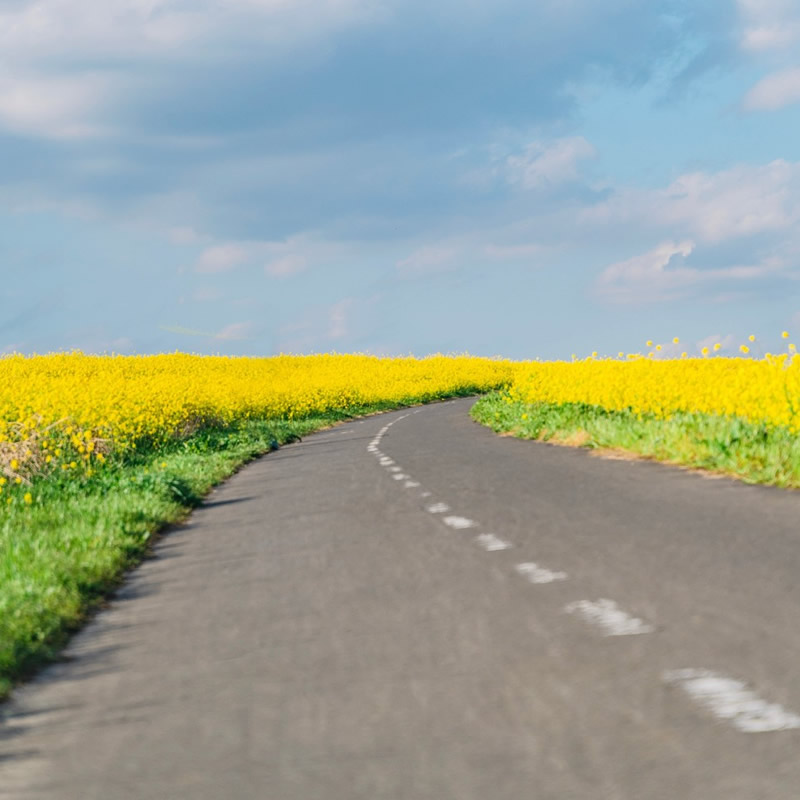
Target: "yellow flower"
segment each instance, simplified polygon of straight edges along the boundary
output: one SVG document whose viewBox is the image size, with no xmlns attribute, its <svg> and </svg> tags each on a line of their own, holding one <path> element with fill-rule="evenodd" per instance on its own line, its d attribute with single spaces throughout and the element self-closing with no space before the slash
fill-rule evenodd
<svg viewBox="0 0 800 800">
<path fill-rule="evenodd" d="M 679 344 L 680 342 L 679 337 L 674 337 L 672 341 L 673 341 L 673 344 Z"/>
<path fill-rule="evenodd" d="M 651 340 L 647 340 L 646 345 L 649 348 L 653 346 L 653 341 Z"/>
<path fill-rule="evenodd" d="M 748 336 L 748 340 L 752 343 L 753 342 L 755 342 L 756 338 L 754 334 L 753 336 L 752 334 Z"/>
<path fill-rule="evenodd" d="M 593 358 L 597 358 L 598 352 L 596 351 L 592 351 L 592 354 L 591 354 Z"/>
<path fill-rule="evenodd" d="M 684 351 L 681 353 L 681 357 L 683 358 L 687 358 L 688 354 L 686 351 Z"/>
<path fill-rule="evenodd" d="M 13 458 L 10 462 L 10 468 L 14 471 L 16 472 L 19 468 L 20 465 L 18 460 Z"/>
<path fill-rule="evenodd" d="M 745 354 L 749 353 L 749 347 L 743 344 L 739 346 L 739 348 L 742 353 Z"/>
<path fill-rule="evenodd" d="M 24 501 L 27 505 L 31 505 L 33 501 L 33 499 L 32 494 L 29 492 L 24 495 Z"/>
<path fill-rule="evenodd" d="M 789 332 L 787 331 L 783 331 L 781 335 L 783 339 L 789 338 Z"/>
<path fill-rule="evenodd" d="M 655 349 L 660 352 L 662 350 L 662 346 L 661 344 L 657 344 Z"/>
<path fill-rule="evenodd" d="M 796 351 L 796 347 L 795 345 L 790 343 L 788 346 L 788 348 L 791 352 L 795 352 Z"/>
<path fill-rule="evenodd" d="M 618 353 L 618 358 L 622 358 L 624 357 L 624 353 L 625 352 L 621 351 L 619 352 Z"/>
<path fill-rule="evenodd" d="M 715 343 L 713 346 L 713 350 L 716 352 L 720 350 L 722 345 L 720 344 L 722 343 Z"/>
<path fill-rule="evenodd" d="M 7 481 L 6 477 L 0 476 L 0 487 L 6 485 Z"/>
<path fill-rule="evenodd" d="M 710 351 L 708 346 L 704 346 L 701 351 L 702 355 L 704 356 L 708 356 Z"/>
</svg>

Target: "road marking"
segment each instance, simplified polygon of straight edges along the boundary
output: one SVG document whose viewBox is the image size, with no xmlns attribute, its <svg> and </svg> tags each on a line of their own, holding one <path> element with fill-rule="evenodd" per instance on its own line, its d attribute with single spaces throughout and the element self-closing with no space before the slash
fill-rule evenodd
<svg viewBox="0 0 800 800">
<path fill-rule="evenodd" d="M 387 471 L 394 472 L 401 472 L 402 470 L 403 469 L 399 466 L 390 466 Z"/>
<path fill-rule="evenodd" d="M 417 488 L 421 485 L 420 483 L 413 480 L 407 480 L 404 485 L 405 488 Z"/>
<path fill-rule="evenodd" d="M 453 529 L 460 530 L 477 527 L 477 523 L 467 518 L 459 516 L 448 516 L 443 519 L 444 523 Z"/>
<path fill-rule="evenodd" d="M 428 491 L 423 491 L 420 496 L 423 498 L 428 498 L 432 496 L 432 492 Z"/>
<path fill-rule="evenodd" d="M 380 464 L 384 466 L 389 466 L 394 464 L 395 463 L 391 458 L 385 457 L 380 459 Z"/>
<path fill-rule="evenodd" d="M 411 476 L 408 475 L 403 473 L 396 473 L 391 476 L 393 479 L 397 481 L 410 479 Z"/>
<path fill-rule="evenodd" d="M 533 562 L 524 562 L 516 565 L 515 569 L 520 574 L 527 578 L 531 583 L 538 584 L 545 584 L 557 581 L 565 580 L 568 576 L 563 572 L 555 572 L 540 566 Z"/>
<path fill-rule="evenodd" d="M 491 533 L 484 533 L 476 537 L 476 541 L 486 550 L 490 552 L 503 550 L 511 548 L 511 544 L 499 538 Z"/>
<path fill-rule="evenodd" d="M 678 685 L 688 694 L 690 698 L 707 709 L 718 718 L 730 721 L 733 726 L 742 732 L 753 733 L 800 729 L 800 716 L 786 710 L 778 704 L 768 703 L 760 698 L 741 681 L 729 678 L 707 670 L 699 669 L 682 669 L 665 672 L 663 678 L 667 683 Z"/>
<path fill-rule="evenodd" d="M 425 508 L 429 513 L 434 514 L 446 513 L 451 510 L 447 504 L 440 502 L 429 505 Z"/>
<path fill-rule="evenodd" d="M 589 623 L 601 627 L 607 636 L 615 636 L 634 635 L 652 633 L 654 628 L 640 619 L 632 616 L 620 608 L 612 599 L 600 599 L 596 601 L 581 600 L 568 604 L 564 609 L 568 614 L 577 613 Z"/>
</svg>

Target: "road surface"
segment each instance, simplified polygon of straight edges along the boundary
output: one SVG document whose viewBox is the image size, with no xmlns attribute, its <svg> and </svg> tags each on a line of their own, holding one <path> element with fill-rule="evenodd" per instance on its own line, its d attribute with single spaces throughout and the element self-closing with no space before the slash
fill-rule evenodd
<svg viewBox="0 0 800 800">
<path fill-rule="evenodd" d="M 498 437 L 468 419 L 470 399 L 384 414 L 319 433 L 256 461 L 210 495 L 186 524 L 166 535 L 105 610 L 72 642 L 67 658 L 15 693 L 0 724 L 0 798 L 7 800 L 498 800 L 798 800 L 800 782 L 800 494 L 743 484 L 644 462 L 600 459 L 578 450 Z"/>
</svg>

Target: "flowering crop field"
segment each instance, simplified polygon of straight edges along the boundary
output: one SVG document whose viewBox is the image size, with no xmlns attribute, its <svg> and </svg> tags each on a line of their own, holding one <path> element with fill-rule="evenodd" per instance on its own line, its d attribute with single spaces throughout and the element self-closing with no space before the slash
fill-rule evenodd
<svg viewBox="0 0 800 800">
<path fill-rule="evenodd" d="M 472 410 L 473 418 L 499 432 L 598 450 L 622 451 L 647 458 L 716 471 L 754 482 L 800 488 L 800 356 L 792 343 L 783 354 L 752 357 L 751 346 L 757 339 L 753 334 L 739 347 L 740 357 L 722 356 L 720 343 L 700 349 L 700 357 L 665 357 L 665 346 L 647 342 L 650 353 L 618 354 L 617 358 L 598 358 L 596 352 L 584 360 L 519 363 L 510 388 L 481 399 Z"/>
<path fill-rule="evenodd" d="M 404 405 L 453 395 L 488 391 L 511 381 L 512 363 L 472 357 L 382 358 L 360 355 L 281 356 L 270 358 L 207 357 L 179 354 L 133 357 L 92 356 L 72 353 L 29 357 L 15 356 L 0 358 L 0 488 L 9 504 L 15 498 L 14 488 L 27 486 L 32 478 L 58 473 L 89 476 L 110 458 L 123 456 L 133 450 L 154 450 L 201 429 L 230 426 L 251 419 L 302 419 L 334 410 L 346 413 L 360 408 Z M 31 503 L 34 497 L 20 488 L 17 494 Z"/>
<path fill-rule="evenodd" d="M 783 354 L 776 356 L 770 355 L 761 360 L 723 357 L 657 360 L 643 357 L 625 361 L 593 358 L 577 362 L 530 363 L 520 368 L 508 396 L 511 402 L 560 404 L 581 403 L 616 411 L 628 410 L 638 415 L 652 414 L 661 419 L 668 419 L 677 413 L 700 413 L 734 417 L 774 427 L 781 426 L 796 434 L 800 432 L 800 356 Z"/>
</svg>

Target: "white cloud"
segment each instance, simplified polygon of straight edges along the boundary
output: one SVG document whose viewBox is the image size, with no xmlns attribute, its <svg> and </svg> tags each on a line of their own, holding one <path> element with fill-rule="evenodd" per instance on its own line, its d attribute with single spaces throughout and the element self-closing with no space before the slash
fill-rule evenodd
<svg viewBox="0 0 800 800">
<path fill-rule="evenodd" d="M 253 327 L 252 323 L 248 322 L 239 322 L 227 325 L 214 336 L 215 339 L 229 341 L 241 341 L 249 338 Z"/>
<path fill-rule="evenodd" d="M 182 46 L 195 47 L 202 40 L 213 37 L 217 41 L 229 31 L 246 32 L 248 37 L 266 40 L 278 46 L 330 30 L 352 25 L 372 15 L 372 4 L 364 0 L 217 0 L 194 4 L 171 0 L 34 0 L 16 4 L 0 13 L 0 51 L 7 57 L 26 59 L 70 53 L 127 57 L 160 52 L 168 56 Z"/>
<path fill-rule="evenodd" d="M 800 40 L 800 17 L 796 0 L 737 0 L 743 24 L 741 43 L 744 49 L 757 52 L 781 49 L 789 47 Z"/>
<path fill-rule="evenodd" d="M 239 265 L 248 259 L 248 253 L 245 247 L 234 243 L 230 243 L 210 247 L 203 251 L 198 260 L 195 267 L 196 271 L 202 273 L 215 273 L 228 271 Z"/>
<path fill-rule="evenodd" d="M 265 265 L 264 269 L 267 274 L 273 277 L 283 277 L 298 273 L 304 270 L 307 265 L 307 261 L 305 257 L 295 254 L 290 254 L 274 260 Z"/>
<path fill-rule="evenodd" d="M 406 258 L 396 262 L 396 267 L 402 275 L 409 276 L 451 268 L 458 251 L 455 247 L 444 245 L 433 245 L 420 248 Z"/>
<path fill-rule="evenodd" d="M 683 296 L 692 288 L 719 285 L 729 287 L 732 282 L 747 282 L 780 272 L 784 267 L 783 261 L 775 256 L 754 265 L 735 265 L 723 268 L 701 269 L 684 265 L 683 260 L 695 251 L 695 242 L 688 240 L 679 242 L 667 241 L 644 253 L 610 265 L 603 270 L 596 283 L 597 292 L 608 300 L 621 303 L 634 303 L 670 300 Z"/>
<path fill-rule="evenodd" d="M 585 223 L 606 225 L 610 223 L 645 224 L 708 242 L 716 242 L 768 232 L 792 232 L 800 222 L 800 163 L 777 160 L 765 165 L 740 165 L 715 173 L 698 172 L 682 175 L 664 189 L 649 190 L 627 189 L 619 191 L 606 201 L 583 212 L 578 219 Z"/>
<path fill-rule="evenodd" d="M 800 102 L 800 68 L 789 68 L 768 75 L 752 87 L 744 97 L 743 106 L 747 111 L 774 111 L 789 105 Z"/>
<path fill-rule="evenodd" d="M 578 162 L 596 156 L 596 149 L 584 138 L 579 136 L 559 139 L 546 143 L 537 141 L 528 145 L 524 154 L 519 156 L 511 156 L 506 159 L 507 179 L 511 184 L 519 184 L 526 189 L 544 189 L 579 179 Z"/>
<path fill-rule="evenodd" d="M 100 75 L 89 74 L 79 77 L 43 77 L 27 75 L 0 78 L 0 127 L 19 133 L 24 133 L 46 138 L 64 139 L 85 138 L 99 135 L 105 132 L 103 128 L 97 121 L 95 112 L 109 93 L 109 81 Z"/>
<path fill-rule="evenodd" d="M 371 0 L 213 0 L 189 4 L 180 0 L 28 0 L 0 5 L 0 48 L 3 76 L 0 80 L 0 128 L 50 138 L 85 138 L 110 133 L 103 119 L 111 104 L 132 92 L 132 70 L 116 68 L 136 61 L 171 64 L 175 62 L 228 56 L 232 43 L 260 42 L 266 52 L 278 58 L 329 34 L 376 17 Z M 105 64 L 105 68 L 85 68 L 82 64 Z"/>
</svg>

